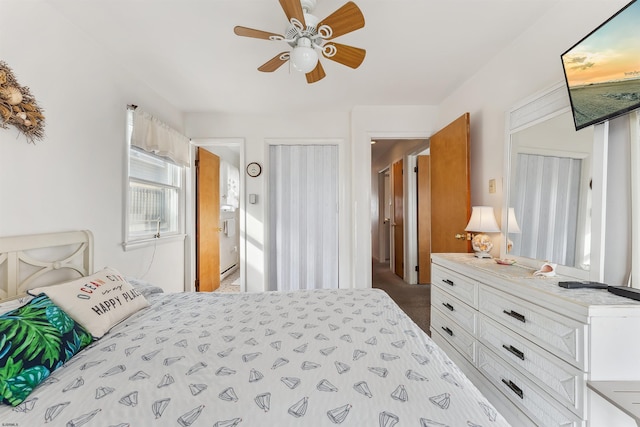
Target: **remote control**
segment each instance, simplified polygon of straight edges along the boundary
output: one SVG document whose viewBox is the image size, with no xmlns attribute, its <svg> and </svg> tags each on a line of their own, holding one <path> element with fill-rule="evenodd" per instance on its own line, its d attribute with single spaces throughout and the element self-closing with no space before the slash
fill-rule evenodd
<svg viewBox="0 0 640 427">
<path fill-rule="evenodd" d="M 561 287 L 569 289 L 585 288 L 598 289 L 608 289 L 609 287 L 608 285 L 603 283 L 591 281 L 561 281 L 557 284 Z"/>
<path fill-rule="evenodd" d="M 609 286 L 608 291 L 614 294 L 628 298 L 640 301 L 640 289 L 627 287 L 615 286 Z"/>
</svg>

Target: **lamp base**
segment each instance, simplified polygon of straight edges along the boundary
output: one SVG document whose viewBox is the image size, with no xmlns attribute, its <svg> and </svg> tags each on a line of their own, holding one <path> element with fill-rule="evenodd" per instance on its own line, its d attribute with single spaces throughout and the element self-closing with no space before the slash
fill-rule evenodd
<svg viewBox="0 0 640 427">
<path fill-rule="evenodd" d="M 485 234 L 480 233 L 475 235 L 472 240 L 471 244 L 472 248 L 475 252 L 475 256 L 479 258 L 492 258 L 489 252 L 493 249 L 493 244 L 490 238 Z"/>
<path fill-rule="evenodd" d="M 475 257 L 480 258 L 492 258 L 492 256 L 490 253 L 486 252 L 475 252 Z"/>
</svg>

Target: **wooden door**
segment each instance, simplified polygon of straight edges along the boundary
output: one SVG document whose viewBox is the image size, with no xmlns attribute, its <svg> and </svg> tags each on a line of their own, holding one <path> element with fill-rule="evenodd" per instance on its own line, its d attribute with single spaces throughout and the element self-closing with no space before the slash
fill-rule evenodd
<svg viewBox="0 0 640 427">
<path fill-rule="evenodd" d="M 404 227 L 403 182 L 403 161 L 401 160 L 392 164 L 393 208 L 394 206 L 392 228 L 394 243 L 394 273 L 404 279 Z"/>
<path fill-rule="evenodd" d="M 418 284 L 425 284 L 431 283 L 430 265 L 431 247 L 431 199 L 430 168 L 430 156 L 426 155 L 417 156 L 417 222 L 418 244 Z"/>
<path fill-rule="evenodd" d="M 465 239 L 456 239 L 456 234 L 465 234 L 464 230 L 470 217 L 470 134 L 469 113 L 466 113 L 435 134 L 430 139 L 431 205 L 431 253 L 460 252 L 471 252 L 470 242 Z"/>
<path fill-rule="evenodd" d="M 196 291 L 210 292 L 219 288 L 220 284 L 220 190 L 219 180 L 220 166 L 220 157 L 200 147 L 197 152 L 196 173 Z"/>
</svg>

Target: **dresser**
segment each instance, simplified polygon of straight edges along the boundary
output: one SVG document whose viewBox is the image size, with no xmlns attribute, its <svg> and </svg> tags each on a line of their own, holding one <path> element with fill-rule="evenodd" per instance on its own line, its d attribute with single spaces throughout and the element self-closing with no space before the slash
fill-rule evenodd
<svg viewBox="0 0 640 427">
<path fill-rule="evenodd" d="M 632 418 L 622 412 L 587 387 L 587 381 L 640 380 L 640 302 L 614 295 L 604 290 L 559 288 L 558 282 L 572 278 L 558 276 L 550 278 L 533 276 L 534 270 L 517 264 L 509 266 L 497 264 L 493 259 L 479 259 L 470 254 L 432 254 L 431 335 L 434 340 L 514 426 L 626 427 L 636 425 Z"/>
</svg>

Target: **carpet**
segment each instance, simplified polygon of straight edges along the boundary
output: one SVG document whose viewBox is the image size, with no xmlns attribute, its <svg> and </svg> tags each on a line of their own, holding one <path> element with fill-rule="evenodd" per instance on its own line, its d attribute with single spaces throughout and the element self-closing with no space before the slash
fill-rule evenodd
<svg viewBox="0 0 640 427">
<path fill-rule="evenodd" d="M 419 285 L 412 285 L 405 282 L 398 276 L 389 270 L 389 264 L 382 264 L 374 260 L 372 264 L 372 287 L 384 290 L 421 329 L 430 335 L 430 306 L 431 284 Z"/>
</svg>

